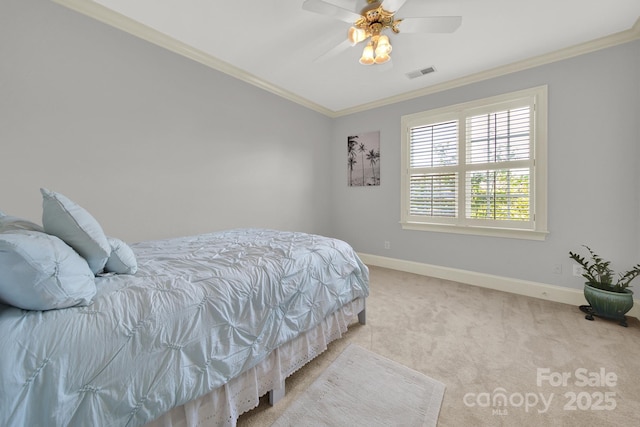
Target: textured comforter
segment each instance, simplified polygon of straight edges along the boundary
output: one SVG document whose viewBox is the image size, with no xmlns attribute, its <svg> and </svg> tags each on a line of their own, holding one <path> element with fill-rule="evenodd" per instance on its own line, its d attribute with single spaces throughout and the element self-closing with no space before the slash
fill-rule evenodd
<svg viewBox="0 0 640 427">
<path fill-rule="evenodd" d="M 0 426 L 136 426 L 151 421 L 172 408 L 209 392 L 264 359 L 271 350 L 318 324 L 325 316 L 351 300 L 368 295 L 368 271 L 349 245 L 341 241 L 314 235 L 268 230 L 243 229 L 182 238 L 132 244 L 140 269 L 134 276 L 120 275 L 96 278 L 98 293 L 90 306 L 40 312 L 22 310 L 0 304 Z"/>
</svg>

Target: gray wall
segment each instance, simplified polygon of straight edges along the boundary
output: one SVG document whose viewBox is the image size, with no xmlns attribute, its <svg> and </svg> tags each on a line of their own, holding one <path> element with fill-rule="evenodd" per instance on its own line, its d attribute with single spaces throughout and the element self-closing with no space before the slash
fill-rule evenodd
<svg viewBox="0 0 640 427">
<path fill-rule="evenodd" d="M 583 279 L 571 276 L 572 261 L 568 259 L 568 251 L 580 249 L 581 244 L 589 245 L 603 256 L 612 260 L 612 266 L 626 269 L 639 262 L 640 209 L 638 161 L 640 156 L 640 40 L 608 49 L 424 97 L 336 119 L 332 154 L 333 176 L 332 193 L 333 201 L 332 219 L 336 236 L 349 241 L 360 252 L 495 275 L 578 288 L 582 286 Z M 545 242 L 402 230 L 400 224 L 400 119 L 403 115 L 527 88 L 548 84 L 549 97 L 548 168 L 548 221 L 550 233 Z M 346 187 L 346 136 L 372 130 L 381 130 L 381 187 Z M 553 274 L 553 265 L 562 265 L 563 274 Z M 390 250 L 384 250 L 383 241 L 391 242 Z"/>
<path fill-rule="evenodd" d="M 134 241 L 204 232 L 235 227 L 258 226 L 328 233 L 328 191 L 331 178 L 325 173 L 329 159 L 327 144 L 331 139 L 331 119 L 48 1 L 30 0 L 1 0 L 0 13 L 0 210 L 41 222 L 40 186 L 61 192 L 92 212 L 108 234 Z"/>
<path fill-rule="evenodd" d="M 37 188 L 44 186 L 68 195 L 94 214 L 108 234 L 132 241 L 191 234 L 234 227 L 259 226 L 315 232 L 345 239 L 360 252 L 509 277 L 579 288 L 582 280 L 571 276 L 567 252 L 586 243 L 614 262 L 613 267 L 628 267 L 640 259 L 640 176 L 638 169 L 640 134 L 640 41 L 436 94 L 333 120 L 45 0 L 3 0 L 0 4 L 0 210 L 40 222 L 41 198 Z M 549 86 L 549 236 L 545 242 L 401 230 L 400 224 L 400 119 L 402 115 L 545 84 Z M 381 130 L 381 187 L 347 187 L 346 136 L 373 130 Z M 563 275 L 552 273 L 553 265 L 563 265 Z M 389 251 L 383 248 L 383 241 L 392 242 Z"/>
</svg>

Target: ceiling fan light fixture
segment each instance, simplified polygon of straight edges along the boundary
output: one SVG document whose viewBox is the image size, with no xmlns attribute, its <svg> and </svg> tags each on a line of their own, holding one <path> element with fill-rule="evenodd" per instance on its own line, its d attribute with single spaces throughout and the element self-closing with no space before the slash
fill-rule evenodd
<svg viewBox="0 0 640 427">
<path fill-rule="evenodd" d="M 362 10 L 360 19 L 355 22 L 348 32 L 348 39 L 354 45 L 368 38 L 371 38 L 360 59 L 360 63 L 365 65 L 380 64 L 388 62 L 390 58 L 392 47 L 388 36 L 382 33 L 385 29 L 389 29 L 395 33 L 399 33 L 398 24 L 403 20 L 394 18 L 394 12 L 389 12 L 383 8 L 383 2 L 375 0 L 367 0 L 368 5 Z"/>
<path fill-rule="evenodd" d="M 396 19 L 395 15 L 407 0 L 357 0 L 361 3 L 366 1 L 367 5 L 360 9 L 359 14 L 345 7 L 332 4 L 330 0 L 304 0 L 302 8 L 309 11 L 335 17 L 341 20 L 352 24 L 348 31 L 347 40 L 322 56 L 335 55 L 339 46 L 355 45 L 369 39 L 360 59 L 359 63 L 367 65 L 389 62 L 392 49 L 388 36 L 382 33 L 388 30 L 396 34 L 401 32 L 400 27 L 402 23 L 402 32 L 411 33 L 452 33 L 461 25 L 462 16 L 435 16 L 400 18 Z M 356 0 L 350 0 L 353 4 Z"/>
<path fill-rule="evenodd" d="M 387 62 L 390 60 L 390 56 L 388 54 L 384 53 L 379 55 L 378 54 L 376 55 L 374 60 L 375 64 L 382 64 Z"/>
<path fill-rule="evenodd" d="M 380 35 L 377 41 L 377 46 L 376 44 L 375 52 L 376 56 L 388 55 L 391 52 L 392 48 L 388 36 L 384 35 Z"/>
<path fill-rule="evenodd" d="M 361 42 L 365 40 L 367 36 L 365 30 L 360 28 L 357 28 L 352 26 L 349 30 L 348 34 L 348 38 L 350 42 L 354 45 Z"/>
<path fill-rule="evenodd" d="M 361 64 L 366 65 L 370 65 L 374 64 L 375 61 L 374 56 L 374 50 L 373 45 L 371 42 L 367 44 L 363 50 L 362 56 L 359 61 Z"/>
</svg>

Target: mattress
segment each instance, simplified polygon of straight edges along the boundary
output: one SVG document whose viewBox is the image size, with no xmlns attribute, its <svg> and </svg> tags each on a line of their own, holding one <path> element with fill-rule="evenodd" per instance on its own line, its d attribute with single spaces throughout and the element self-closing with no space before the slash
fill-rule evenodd
<svg viewBox="0 0 640 427">
<path fill-rule="evenodd" d="M 69 425 L 138 426 L 155 419 L 169 410 L 206 394 L 259 364 L 276 348 L 318 325 L 325 318 L 350 302 L 368 296 L 368 270 L 348 244 L 339 240 L 309 234 L 259 229 L 242 229 L 181 238 L 144 242 L 131 245 L 139 261 L 136 275 L 109 275 L 95 279 L 98 291 L 91 305 L 43 312 L 26 310 L 0 305 L 0 341 L 4 344 L 0 363 L 0 426 L 65 426 Z"/>
</svg>

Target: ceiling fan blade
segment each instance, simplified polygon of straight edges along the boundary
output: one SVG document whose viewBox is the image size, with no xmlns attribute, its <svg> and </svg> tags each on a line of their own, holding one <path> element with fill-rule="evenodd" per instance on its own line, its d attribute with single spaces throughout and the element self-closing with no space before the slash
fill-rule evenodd
<svg viewBox="0 0 640 427">
<path fill-rule="evenodd" d="M 462 16 L 441 16 L 439 17 L 426 17 L 406 18 L 402 20 L 398 26 L 400 33 L 450 33 L 456 31 L 462 22 Z"/>
<path fill-rule="evenodd" d="M 345 51 L 349 48 L 353 46 L 349 40 L 345 38 L 345 40 L 334 47 L 328 51 L 316 58 L 313 62 L 316 63 L 325 61 L 336 56 L 341 53 Z"/>
<path fill-rule="evenodd" d="M 305 10 L 332 17 L 352 24 L 362 17 L 361 15 L 349 10 L 321 0 L 305 0 L 302 5 L 302 9 Z"/>
<path fill-rule="evenodd" d="M 396 12 L 404 5 L 407 0 L 384 0 L 382 3 L 382 7 L 387 11 L 392 12 Z"/>
</svg>

